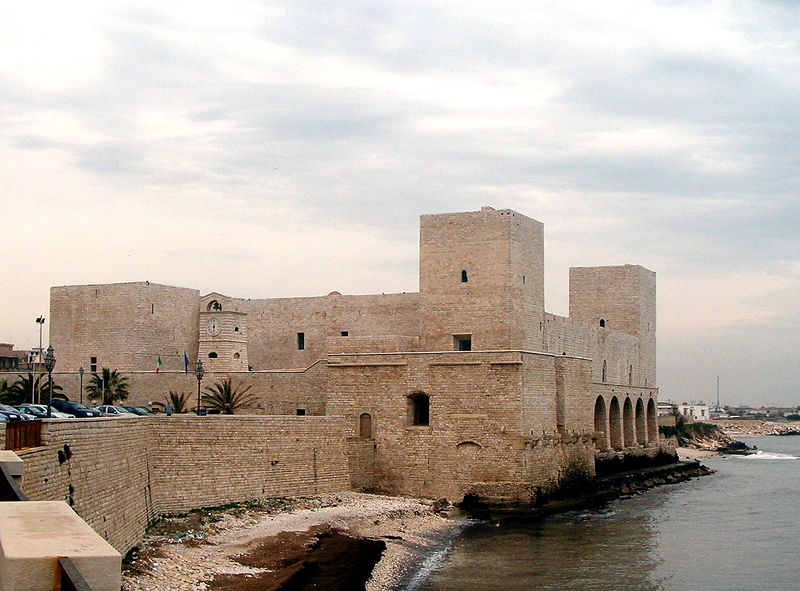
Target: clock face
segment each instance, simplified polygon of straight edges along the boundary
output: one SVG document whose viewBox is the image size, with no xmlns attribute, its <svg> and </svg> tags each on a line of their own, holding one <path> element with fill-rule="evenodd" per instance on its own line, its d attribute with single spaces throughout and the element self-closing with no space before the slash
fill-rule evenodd
<svg viewBox="0 0 800 591">
<path fill-rule="evenodd" d="M 218 319 L 211 319 L 208 323 L 207 327 L 207 331 L 209 335 L 215 336 L 219 334 L 221 330 L 220 325 Z"/>
</svg>

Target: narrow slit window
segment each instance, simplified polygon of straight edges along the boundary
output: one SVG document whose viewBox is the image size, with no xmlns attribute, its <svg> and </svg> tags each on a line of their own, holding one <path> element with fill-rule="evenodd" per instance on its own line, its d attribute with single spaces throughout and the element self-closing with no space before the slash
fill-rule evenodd
<svg viewBox="0 0 800 591">
<path fill-rule="evenodd" d="M 605 327 L 606 325 L 606 321 L 604 319 L 600 319 L 599 323 L 600 327 Z"/>
<path fill-rule="evenodd" d="M 305 348 L 305 336 L 304 332 L 298 332 L 297 335 L 297 346 L 298 350 L 304 350 Z"/>
<path fill-rule="evenodd" d="M 606 360 L 603 360 L 601 382 L 606 382 L 607 367 L 607 363 Z"/>
<path fill-rule="evenodd" d="M 467 283 L 468 281 L 468 273 L 466 269 L 465 269 L 461 271 L 461 282 L 463 283 Z"/>
</svg>

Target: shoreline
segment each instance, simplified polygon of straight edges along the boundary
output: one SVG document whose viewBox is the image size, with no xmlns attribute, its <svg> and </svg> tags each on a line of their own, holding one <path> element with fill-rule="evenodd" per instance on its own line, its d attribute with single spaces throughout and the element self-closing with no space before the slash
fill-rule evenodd
<svg viewBox="0 0 800 591">
<path fill-rule="evenodd" d="M 434 500 L 345 492 L 306 499 L 284 500 L 282 506 L 262 508 L 257 504 L 253 507 L 198 511 L 182 516 L 166 518 L 157 523 L 145 539 L 135 561 L 123 569 L 123 591 L 199 591 L 209 589 L 291 589 L 292 573 L 288 573 L 288 584 L 271 586 L 265 581 L 256 587 L 256 579 L 277 572 L 271 568 L 250 566 L 236 560 L 260 550 L 268 543 L 270 559 L 275 563 L 297 565 L 296 557 L 318 546 L 320 539 L 335 535 L 346 540 L 376 540 L 385 544 L 385 549 L 374 567 L 370 562 L 365 591 L 395 591 L 413 576 L 422 557 L 447 544 L 462 530 L 468 520 L 449 519 L 436 513 Z M 354 550 L 348 547 L 343 551 L 348 559 Z"/>
</svg>

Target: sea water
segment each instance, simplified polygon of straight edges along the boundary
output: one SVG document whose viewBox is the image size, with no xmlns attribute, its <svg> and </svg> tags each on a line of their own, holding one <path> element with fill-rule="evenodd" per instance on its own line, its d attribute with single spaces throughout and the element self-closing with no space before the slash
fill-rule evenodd
<svg viewBox="0 0 800 591">
<path fill-rule="evenodd" d="M 597 510 L 566 513 L 539 520 L 510 519 L 477 523 L 465 530 L 445 555 L 439 555 L 407 589 L 419 591 L 523 591 L 546 590 L 607 591 L 645 590 L 660 591 L 800 591 L 800 437 L 741 438 L 760 449 L 755 455 L 706 458 L 703 462 L 718 473 L 673 485 L 662 486 L 633 497 L 616 500 Z"/>
</svg>

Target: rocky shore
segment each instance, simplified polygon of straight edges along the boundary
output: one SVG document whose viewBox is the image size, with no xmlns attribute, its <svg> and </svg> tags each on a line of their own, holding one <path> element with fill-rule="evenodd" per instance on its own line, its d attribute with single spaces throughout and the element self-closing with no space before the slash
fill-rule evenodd
<svg viewBox="0 0 800 591">
<path fill-rule="evenodd" d="M 307 589 L 311 579 L 329 591 L 389 591 L 413 574 L 413 565 L 418 558 L 455 536 L 462 524 L 438 515 L 434 501 L 348 492 L 306 499 L 281 499 L 241 505 L 225 509 L 197 511 L 184 516 L 164 519 L 151 530 L 140 549 L 123 571 L 123 591 L 195 591 L 208 590 L 231 591 L 289 591 Z"/>
<path fill-rule="evenodd" d="M 772 436 L 779 435 L 781 436 L 800 435 L 800 421 L 782 422 L 777 422 L 762 420 L 716 420 L 709 423 L 716 425 L 728 435 L 749 436 Z"/>
</svg>

